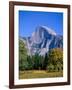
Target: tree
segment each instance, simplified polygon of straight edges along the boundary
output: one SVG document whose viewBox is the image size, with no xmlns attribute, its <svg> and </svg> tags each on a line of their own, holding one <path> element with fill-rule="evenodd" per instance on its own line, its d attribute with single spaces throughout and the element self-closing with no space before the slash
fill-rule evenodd
<svg viewBox="0 0 72 90">
<path fill-rule="evenodd" d="M 32 59 L 30 56 L 27 56 L 28 68 L 30 70 L 34 69 L 33 68 L 33 64 Z"/>
<path fill-rule="evenodd" d="M 40 60 L 38 53 L 37 52 L 34 56 L 34 67 L 35 69 L 39 69 L 39 64 L 40 64 L 39 60 Z"/>
<path fill-rule="evenodd" d="M 27 50 L 25 46 L 25 43 L 21 40 L 19 40 L 19 68 L 20 70 L 24 70 L 28 68 L 27 55 Z"/>
<path fill-rule="evenodd" d="M 37 70 L 41 70 L 42 68 L 42 58 L 43 60 L 42 56 L 37 53 L 36 54 L 32 56 L 32 58 L 33 68 Z"/>
<path fill-rule="evenodd" d="M 53 48 L 55 49 L 51 49 L 48 53 L 48 64 L 50 67 L 50 64 L 54 65 L 54 67 L 55 71 L 59 71 L 63 69 L 63 50 L 60 48 Z"/>
<path fill-rule="evenodd" d="M 53 64 L 49 64 L 47 67 L 47 70 L 51 72 L 52 71 L 53 73 L 54 69 L 54 65 Z"/>
<path fill-rule="evenodd" d="M 46 52 L 43 64 L 43 69 L 45 70 L 47 68 L 48 62 L 48 56 Z"/>
<path fill-rule="evenodd" d="M 44 61 L 45 57 L 40 55 L 40 57 L 39 64 L 40 62 L 39 66 L 39 70 L 42 69 L 43 71 L 44 67 Z"/>
</svg>

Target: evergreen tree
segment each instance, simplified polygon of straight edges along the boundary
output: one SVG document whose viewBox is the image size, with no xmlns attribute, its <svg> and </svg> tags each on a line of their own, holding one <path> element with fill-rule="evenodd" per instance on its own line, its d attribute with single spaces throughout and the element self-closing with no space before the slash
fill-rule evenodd
<svg viewBox="0 0 72 90">
<path fill-rule="evenodd" d="M 33 68 L 33 64 L 32 59 L 30 56 L 27 56 L 28 68 L 30 70 L 34 69 Z"/>
<path fill-rule="evenodd" d="M 47 69 L 46 68 L 48 64 L 48 56 L 46 52 L 43 64 L 43 69 Z"/>
</svg>

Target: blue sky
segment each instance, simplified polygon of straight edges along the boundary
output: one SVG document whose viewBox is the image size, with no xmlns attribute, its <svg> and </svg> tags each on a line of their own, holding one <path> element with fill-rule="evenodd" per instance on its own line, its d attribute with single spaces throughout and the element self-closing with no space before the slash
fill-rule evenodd
<svg viewBox="0 0 72 90">
<path fill-rule="evenodd" d="M 41 25 L 46 26 L 54 30 L 57 34 L 62 35 L 63 35 L 63 13 L 51 12 L 46 12 L 32 11 L 23 11 L 25 10 L 21 11 L 20 9 L 19 14 L 19 36 L 26 37 L 31 36 L 31 35 L 35 30 L 37 26 Z"/>
</svg>

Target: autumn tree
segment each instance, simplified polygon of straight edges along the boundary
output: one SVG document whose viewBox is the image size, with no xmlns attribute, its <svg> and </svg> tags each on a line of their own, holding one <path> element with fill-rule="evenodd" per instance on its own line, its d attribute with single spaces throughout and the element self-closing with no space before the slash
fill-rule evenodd
<svg viewBox="0 0 72 90">
<path fill-rule="evenodd" d="M 63 68 L 63 50 L 60 48 L 53 48 L 55 49 L 51 49 L 48 53 L 48 68 L 52 66 L 49 65 L 53 65 L 52 68 L 54 65 L 54 70 L 57 71 L 64 69 Z"/>
</svg>

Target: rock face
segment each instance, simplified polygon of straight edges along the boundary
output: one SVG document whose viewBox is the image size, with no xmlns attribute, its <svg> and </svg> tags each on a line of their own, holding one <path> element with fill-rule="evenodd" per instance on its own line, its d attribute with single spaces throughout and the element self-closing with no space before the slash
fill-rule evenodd
<svg viewBox="0 0 72 90">
<path fill-rule="evenodd" d="M 63 48 L 63 36 L 57 35 L 54 31 L 49 28 L 45 26 L 38 26 L 35 31 L 36 32 L 33 32 L 31 37 L 26 37 L 28 38 L 22 37 L 19 38 L 22 40 L 25 44 L 26 42 L 26 46 L 28 51 L 28 55 L 35 55 L 33 54 L 38 53 L 40 55 L 45 55 L 50 49 L 55 48 Z"/>
</svg>

